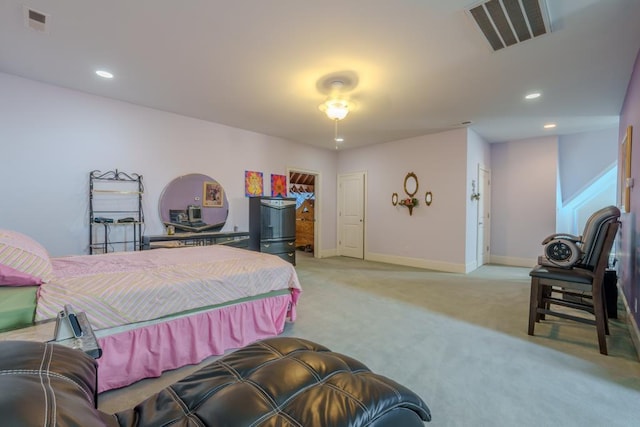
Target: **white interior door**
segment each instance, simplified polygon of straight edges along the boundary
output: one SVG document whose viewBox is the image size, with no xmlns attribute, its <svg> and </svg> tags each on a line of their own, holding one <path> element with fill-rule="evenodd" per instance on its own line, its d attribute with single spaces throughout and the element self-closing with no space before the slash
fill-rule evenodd
<svg viewBox="0 0 640 427">
<path fill-rule="evenodd" d="M 478 191 L 480 195 L 478 202 L 478 228 L 477 251 L 477 266 L 479 267 L 489 262 L 490 256 L 490 231 L 491 227 L 490 220 L 491 193 L 490 184 L 490 171 L 479 166 L 478 173 Z"/>
<path fill-rule="evenodd" d="M 365 184 L 365 176 L 363 172 L 355 173 L 338 176 L 338 191 L 339 195 L 338 206 L 338 251 L 339 255 L 363 259 L 364 257 L 364 206 Z"/>
</svg>

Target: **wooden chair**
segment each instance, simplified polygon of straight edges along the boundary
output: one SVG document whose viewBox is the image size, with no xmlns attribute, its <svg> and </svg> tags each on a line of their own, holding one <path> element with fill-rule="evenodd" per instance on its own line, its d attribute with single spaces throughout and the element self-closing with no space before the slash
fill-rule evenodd
<svg viewBox="0 0 640 427">
<path fill-rule="evenodd" d="M 593 270 L 575 267 L 570 269 L 557 268 L 538 265 L 530 272 L 531 280 L 531 289 L 528 334 L 534 335 L 535 323 L 545 319 L 546 314 L 596 326 L 600 353 L 606 355 L 607 351 L 606 336 L 609 332 L 603 284 L 606 270 L 608 266 L 609 255 L 620 224 L 617 218 L 611 218 L 602 228 L 604 236 L 599 247 L 595 248 L 597 259 Z M 591 313 L 595 318 L 583 317 L 572 314 L 567 308 Z M 551 306 L 562 306 L 566 310 L 558 311 Z"/>
</svg>

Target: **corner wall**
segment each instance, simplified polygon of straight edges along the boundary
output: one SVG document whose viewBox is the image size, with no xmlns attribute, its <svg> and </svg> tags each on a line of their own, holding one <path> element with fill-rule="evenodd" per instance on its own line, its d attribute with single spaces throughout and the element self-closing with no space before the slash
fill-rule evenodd
<svg viewBox="0 0 640 427">
<path fill-rule="evenodd" d="M 458 129 L 450 131 L 356 149 L 340 151 L 338 157 L 338 175 L 358 171 L 366 171 L 368 182 L 367 206 L 365 222 L 365 258 L 369 260 L 454 272 L 466 272 L 465 248 L 466 232 L 467 129 Z M 392 205 L 391 198 L 394 191 L 400 198 L 405 197 L 403 186 L 405 175 L 413 171 L 418 177 L 419 188 L 415 197 L 420 201 L 410 217 L 407 207 Z M 433 199 L 431 206 L 425 204 L 426 191 L 432 191 Z"/>
<path fill-rule="evenodd" d="M 566 204 L 583 191 L 599 178 L 617 162 L 618 127 L 614 127 L 597 131 L 559 136 L 559 153 L 558 157 L 561 188 L 562 204 Z M 603 171 L 595 176 L 594 171 Z M 596 155 L 586 155 L 592 153 Z"/>
<path fill-rule="evenodd" d="M 478 210 L 479 202 L 471 200 L 472 188 L 472 181 L 476 182 L 476 192 L 479 187 L 479 180 L 478 171 L 479 167 L 483 167 L 484 169 L 491 170 L 491 156 L 490 145 L 485 141 L 474 131 L 469 129 L 467 140 L 467 156 L 466 203 L 467 220 L 466 223 L 467 230 L 466 234 L 465 255 L 466 268 L 465 272 L 470 272 L 477 268 L 478 226 L 480 213 Z"/>
<path fill-rule="evenodd" d="M 491 194 L 491 263 L 528 267 L 534 267 L 542 249 L 541 242 L 545 237 L 555 232 L 556 204 L 556 183 L 558 163 L 558 144 L 557 137 L 546 137 L 501 143 L 491 144 L 492 185 Z"/>
</svg>

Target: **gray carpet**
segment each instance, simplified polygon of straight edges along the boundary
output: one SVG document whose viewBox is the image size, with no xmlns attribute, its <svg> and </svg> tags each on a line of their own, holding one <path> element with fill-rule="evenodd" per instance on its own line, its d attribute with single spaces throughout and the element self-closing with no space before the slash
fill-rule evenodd
<svg viewBox="0 0 640 427">
<path fill-rule="evenodd" d="M 548 321 L 536 327 L 536 337 L 526 335 L 529 292 L 528 269 L 498 266 L 485 266 L 468 275 L 433 272 L 413 268 L 342 258 L 314 259 L 300 253 L 297 269 L 303 289 L 296 322 L 287 325 L 283 335 L 303 337 L 359 359 L 376 372 L 387 376 L 409 387 L 421 396 L 432 410 L 432 426 L 636 426 L 640 417 L 640 366 L 623 318 L 610 321 L 609 356 L 600 356 L 594 327 L 561 320 Z M 145 380 L 124 389 L 103 393 L 100 397 L 100 408 L 108 412 L 131 406 L 141 399 L 197 369 L 186 367 L 151 380 Z"/>
</svg>

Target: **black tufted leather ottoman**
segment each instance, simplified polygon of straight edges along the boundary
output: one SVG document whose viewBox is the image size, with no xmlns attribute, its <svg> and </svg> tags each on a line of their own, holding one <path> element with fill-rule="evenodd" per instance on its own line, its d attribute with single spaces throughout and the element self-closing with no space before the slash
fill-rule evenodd
<svg viewBox="0 0 640 427">
<path fill-rule="evenodd" d="M 309 427 L 340 426 L 403 426 L 424 426 L 423 421 L 430 421 L 430 411 L 423 400 L 407 388 L 385 377 L 373 373 L 362 363 L 350 357 L 332 352 L 325 347 L 303 339 L 277 337 L 252 344 L 227 355 L 147 399 L 131 409 L 115 414 L 121 426 L 262 426 L 302 426 Z"/>
</svg>

